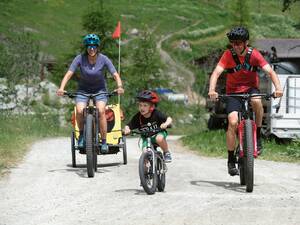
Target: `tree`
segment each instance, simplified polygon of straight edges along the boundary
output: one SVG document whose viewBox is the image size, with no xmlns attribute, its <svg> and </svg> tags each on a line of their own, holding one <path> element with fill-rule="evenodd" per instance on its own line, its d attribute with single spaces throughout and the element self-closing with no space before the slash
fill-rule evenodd
<svg viewBox="0 0 300 225">
<path fill-rule="evenodd" d="M 14 36 L 14 37 L 11 41 L 13 47 L 12 52 L 13 61 L 13 65 L 11 73 L 11 78 L 10 82 L 13 82 L 13 85 L 25 82 L 26 86 L 26 92 L 25 105 L 27 106 L 26 110 L 30 109 L 29 108 L 29 91 L 28 93 L 29 86 L 34 84 L 39 79 L 38 72 L 39 74 L 40 64 L 38 59 L 39 57 L 39 45 L 34 39 L 32 35 L 28 32 L 21 32 Z"/>
<path fill-rule="evenodd" d="M 283 5 L 282 12 L 287 11 L 285 10 L 290 9 L 291 5 L 296 2 L 299 1 L 300 1 L 300 0 L 283 0 Z"/>
<path fill-rule="evenodd" d="M 236 1 L 232 1 L 232 2 L 229 6 L 232 13 L 232 21 L 234 21 L 232 25 L 236 26 L 237 25 L 242 25 L 248 27 L 250 26 L 251 22 L 249 6 L 249 0 L 234 0 Z"/>
<path fill-rule="evenodd" d="M 91 2 L 94 2 L 93 6 L 89 8 L 88 12 L 83 16 L 82 21 L 83 29 L 87 31 L 87 33 L 94 33 L 98 35 L 99 35 L 101 41 L 100 44 L 100 49 L 104 51 L 107 56 L 112 59 L 117 59 L 118 55 L 118 52 L 116 47 L 115 46 L 116 42 L 112 39 L 111 34 L 113 31 L 115 27 L 117 21 L 108 9 L 104 9 L 102 1 L 101 0 L 99 4 L 93 1 Z"/>
<path fill-rule="evenodd" d="M 131 47 L 131 59 L 130 66 L 127 66 L 125 74 L 122 78 L 124 82 L 126 92 L 123 103 L 128 113 L 132 115 L 133 111 L 136 111 L 136 108 L 130 107 L 134 104 L 135 100 L 134 96 L 136 96 L 139 91 L 147 89 L 153 89 L 159 87 L 164 87 L 168 84 L 166 80 L 160 71 L 160 58 L 156 48 L 156 43 L 153 34 L 144 26 L 144 30 L 141 34 L 139 40 L 138 38 L 133 49 Z"/>
</svg>

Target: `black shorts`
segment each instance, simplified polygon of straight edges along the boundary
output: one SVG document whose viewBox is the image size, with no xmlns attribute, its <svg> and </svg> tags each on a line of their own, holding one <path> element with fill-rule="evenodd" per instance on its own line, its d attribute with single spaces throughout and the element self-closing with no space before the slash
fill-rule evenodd
<svg viewBox="0 0 300 225">
<path fill-rule="evenodd" d="M 237 97 L 230 97 L 226 98 L 226 113 L 228 114 L 234 111 L 238 111 L 238 112 L 242 110 L 242 103 L 243 105 L 241 98 Z M 257 93 L 257 94 L 261 92 L 256 88 L 252 88 L 246 93 L 252 94 Z M 235 94 L 237 94 L 236 92 Z"/>
</svg>

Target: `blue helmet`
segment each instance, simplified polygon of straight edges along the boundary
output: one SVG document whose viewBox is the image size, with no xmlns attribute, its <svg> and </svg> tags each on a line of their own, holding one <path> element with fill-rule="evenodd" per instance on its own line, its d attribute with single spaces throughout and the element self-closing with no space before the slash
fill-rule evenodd
<svg viewBox="0 0 300 225">
<path fill-rule="evenodd" d="M 90 34 L 86 35 L 83 39 L 83 44 L 86 46 L 91 45 L 95 45 L 99 46 L 100 42 L 100 38 L 95 34 Z"/>
</svg>

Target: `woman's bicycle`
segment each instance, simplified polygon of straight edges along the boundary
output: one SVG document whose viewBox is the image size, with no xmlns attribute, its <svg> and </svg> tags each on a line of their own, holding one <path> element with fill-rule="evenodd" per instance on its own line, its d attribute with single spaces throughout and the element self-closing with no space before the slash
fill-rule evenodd
<svg viewBox="0 0 300 225">
<path fill-rule="evenodd" d="M 231 97 L 240 98 L 242 102 L 242 110 L 238 114 L 238 127 L 237 132 L 239 143 L 235 150 L 236 162 L 238 166 L 241 185 L 246 185 L 246 192 L 253 192 L 254 180 L 254 158 L 258 158 L 258 152 L 257 147 L 255 115 L 250 106 L 251 98 L 263 98 L 268 100 L 275 95 L 271 94 L 256 94 L 258 93 L 250 94 L 246 93 L 244 94 L 233 94 L 219 95 L 218 99 L 225 99 Z"/>
<path fill-rule="evenodd" d="M 95 97 L 101 95 L 105 95 L 110 97 L 116 94 L 115 92 L 110 93 L 106 92 L 101 92 L 94 94 L 90 94 L 78 92 L 73 93 L 65 92 L 64 95 L 74 99 L 77 96 L 82 95 L 89 98 L 88 103 L 86 107 L 83 112 L 84 123 L 83 136 L 84 144 L 83 148 L 79 149 L 81 152 L 86 154 L 87 166 L 87 171 L 88 177 L 94 177 L 94 172 L 97 171 L 97 155 L 100 154 L 101 143 L 99 143 L 99 114 L 97 109 L 95 105 Z M 76 133 L 72 132 L 71 142 L 72 152 L 72 163 L 73 167 L 76 167 L 75 148 L 76 148 L 75 139 Z"/>
<path fill-rule="evenodd" d="M 151 136 L 162 130 L 160 128 L 155 130 L 147 131 L 132 130 L 131 133 L 134 134 L 138 134 L 147 138 L 147 145 L 143 150 L 141 155 L 139 159 L 139 173 L 141 184 L 146 193 L 150 195 L 155 193 L 156 191 L 163 192 L 165 188 L 166 182 L 166 177 L 167 167 L 161 150 L 158 146 L 151 143 Z"/>
</svg>

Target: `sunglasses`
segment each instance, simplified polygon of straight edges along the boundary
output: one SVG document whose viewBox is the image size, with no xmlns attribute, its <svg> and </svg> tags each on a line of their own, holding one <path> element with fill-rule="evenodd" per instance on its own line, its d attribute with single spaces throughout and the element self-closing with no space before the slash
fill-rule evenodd
<svg viewBox="0 0 300 225">
<path fill-rule="evenodd" d="M 231 45 L 239 46 L 244 44 L 244 42 L 242 41 L 231 41 L 231 43 L 230 41 Z"/>
<path fill-rule="evenodd" d="M 98 46 L 96 45 L 89 45 L 88 44 L 87 49 L 97 49 Z"/>
</svg>

